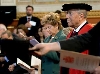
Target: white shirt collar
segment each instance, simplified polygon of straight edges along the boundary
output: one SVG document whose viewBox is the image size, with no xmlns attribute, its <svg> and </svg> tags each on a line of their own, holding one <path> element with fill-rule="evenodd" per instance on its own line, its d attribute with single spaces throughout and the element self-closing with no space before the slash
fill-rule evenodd
<svg viewBox="0 0 100 74">
<path fill-rule="evenodd" d="M 85 26 L 85 24 L 87 21 L 86 20 L 76 29 L 73 30 L 76 32 L 78 32 L 81 28 L 84 24 Z"/>
<path fill-rule="evenodd" d="M 32 18 L 32 16 L 27 16 L 27 18 Z"/>
</svg>

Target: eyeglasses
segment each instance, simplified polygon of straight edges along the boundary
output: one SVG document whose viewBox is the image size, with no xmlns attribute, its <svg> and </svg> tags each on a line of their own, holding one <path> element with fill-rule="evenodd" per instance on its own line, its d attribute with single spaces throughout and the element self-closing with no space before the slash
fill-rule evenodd
<svg viewBox="0 0 100 74">
<path fill-rule="evenodd" d="M 42 28 L 46 30 L 47 29 L 51 29 L 52 27 L 53 26 L 50 26 Z"/>
</svg>

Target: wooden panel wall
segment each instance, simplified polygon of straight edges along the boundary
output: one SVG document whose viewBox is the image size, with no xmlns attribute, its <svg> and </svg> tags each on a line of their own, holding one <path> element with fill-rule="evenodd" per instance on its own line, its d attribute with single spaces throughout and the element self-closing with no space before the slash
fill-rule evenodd
<svg viewBox="0 0 100 74">
<path fill-rule="evenodd" d="M 100 11 L 91 11 L 89 12 L 88 13 L 88 17 L 87 18 L 88 22 L 93 23 L 91 24 L 96 24 L 99 20 L 100 22 Z M 25 12 L 21 12 L 17 13 L 17 19 L 14 19 L 12 23 L 13 24 L 8 25 L 11 26 L 8 28 L 12 30 L 15 26 L 16 27 L 17 26 L 19 18 L 26 15 Z M 33 15 L 40 18 L 40 19 L 46 14 L 50 12 L 48 12 L 35 12 Z M 63 18 L 65 18 L 65 13 L 63 11 L 62 14 L 61 18 L 65 19 Z"/>
</svg>

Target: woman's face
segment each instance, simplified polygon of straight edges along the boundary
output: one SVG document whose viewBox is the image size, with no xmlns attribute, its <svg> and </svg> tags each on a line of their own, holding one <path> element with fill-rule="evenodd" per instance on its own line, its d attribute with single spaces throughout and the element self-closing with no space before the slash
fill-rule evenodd
<svg viewBox="0 0 100 74">
<path fill-rule="evenodd" d="M 58 26 L 53 26 L 49 24 L 45 24 L 44 27 L 47 31 L 50 35 L 51 33 L 51 35 L 56 33 L 58 29 Z"/>
<path fill-rule="evenodd" d="M 26 36 L 26 33 L 22 29 L 18 29 L 18 36 L 20 36 L 20 37 L 24 35 L 24 36 Z M 23 35 L 22 34 L 23 34 Z"/>
<path fill-rule="evenodd" d="M 45 37 L 51 36 L 50 35 L 46 28 L 44 27 L 42 27 L 42 32 L 44 36 Z"/>
<path fill-rule="evenodd" d="M 41 28 L 39 28 L 38 31 L 39 36 L 42 37 L 43 37 L 43 34 Z"/>
</svg>

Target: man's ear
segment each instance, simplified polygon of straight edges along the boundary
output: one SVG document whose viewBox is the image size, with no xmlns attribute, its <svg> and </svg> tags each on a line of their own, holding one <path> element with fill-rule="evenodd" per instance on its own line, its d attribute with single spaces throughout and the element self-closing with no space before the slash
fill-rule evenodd
<svg viewBox="0 0 100 74">
<path fill-rule="evenodd" d="M 82 13 L 80 13 L 80 18 L 84 17 L 84 14 Z"/>
</svg>

